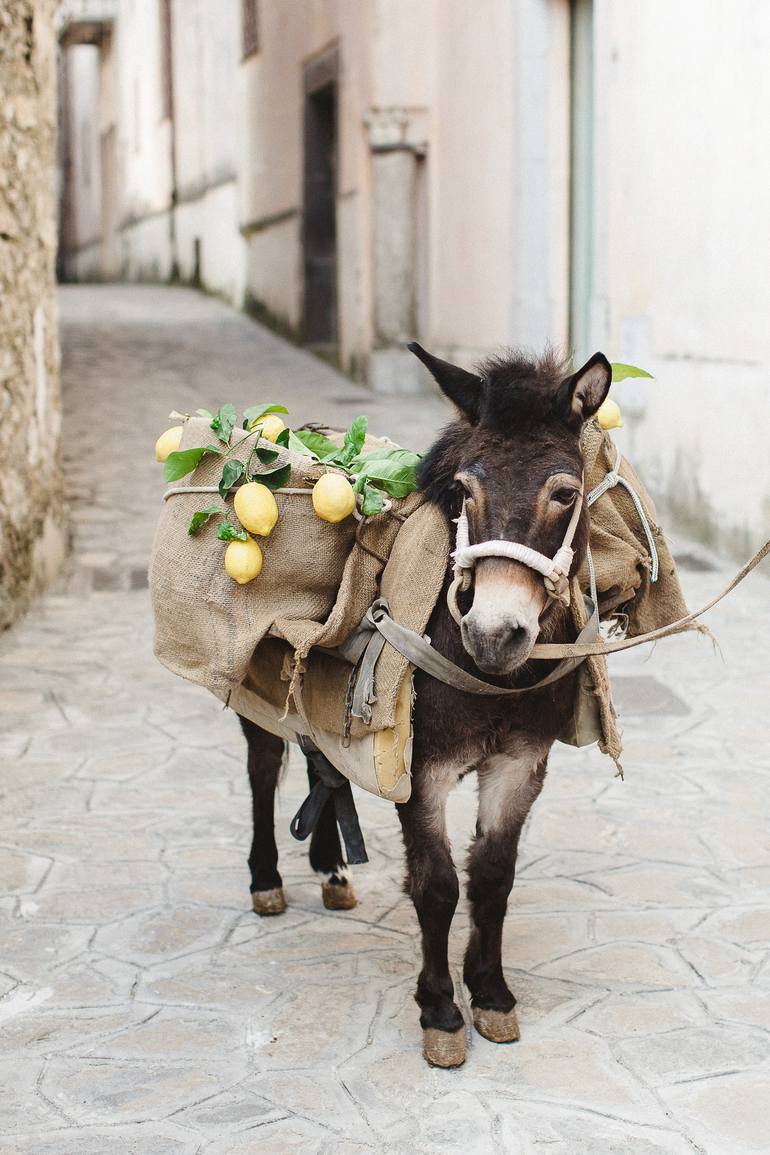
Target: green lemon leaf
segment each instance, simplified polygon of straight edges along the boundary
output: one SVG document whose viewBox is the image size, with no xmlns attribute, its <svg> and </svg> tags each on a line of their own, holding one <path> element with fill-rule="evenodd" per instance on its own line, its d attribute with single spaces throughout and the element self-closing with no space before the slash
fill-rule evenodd
<svg viewBox="0 0 770 1155">
<path fill-rule="evenodd" d="M 382 511 L 384 503 L 384 499 L 379 490 L 367 483 L 365 483 L 363 493 L 362 512 L 366 517 L 376 515 Z"/>
<path fill-rule="evenodd" d="M 242 476 L 244 472 L 245 466 L 243 462 L 236 460 L 230 460 L 225 463 L 219 485 L 219 491 L 221 496 L 225 498 L 235 484 Z"/>
<path fill-rule="evenodd" d="M 173 482 L 183 477 L 197 468 L 204 455 L 211 453 L 219 453 L 219 449 L 212 447 L 201 447 L 171 452 L 165 462 L 164 475 L 166 482 Z"/>
<path fill-rule="evenodd" d="M 250 407 L 244 410 L 244 415 L 243 428 L 253 430 L 262 418 L 269 414 L 288 414 L 288 409 L 284 406 L 277 404 L 266 403 Z"/>
<path fill-rule="evenodd" d="M 288 427 L 284 427 L 280 432 L 276 438 L 275 443 L 285 448 L 288 448 L 289 438 L 291 431 Z"/>
<path fill-rule="evenodd" d="M 287 464 L 269 472 L 253 474 L 251 479 L 261 483 L 271 490 L 275 490 L 281 488 L 289 481 L 291 473 L 291 465 Z"/>
<path fill-rule="evenodd" d="M 211 422 L 211 428 L 217 435 L 219 440 L 227 444 L 229 440 L 237 419 L 237 415 L 234 406 L 230 403 L 225 403 L 218 410 Z"/>
<path fill-rule="evenodd" d="M 188 530 L 188 534 L 192 536 L 196 535 L 204 525 L 208 522 L 211 517 L 224 512 L 219 506 L 210 506 L 205 509 L 198 511 L 193 514 Z"/>
<path fill-rule="evenodd" d="M 224 541 L 248 541 L 248 535 L 246 531 L 242 529 L 238 529 L 226 520 L 219 524 L 217 532 L 217 539 Z"/>
<path fill-rule="evenodd" d="M 612 375 L 611 379 L 613 383 L 621 381 L 627 378 L 643 378 L 654 379 L 653 375 L 646 371 L 633 365 L 617 362 L 611 363 Z"/>
<path fill-rule="evenodd" d="M 353 471 L 358 472 L 362 467 L 383 461 L 394 462 L 405 467 L 411 467 L 416 469 L 422 459 L 420 455 L 406 449 L 395 446 L 383 446 L 358 455 L 351 460 L 350 464 Z"/>
<path fill-rule="evenodd" d="M 293 438 L 300 442 L 313 456 L 320 458 L 330 454 L 338 453 L 340 451 L 328 437 L 316 430 L 308 429 L 300 429 L 293 432 Z"/>
<path fill-rule="evenodd" d="M 196 415 L 206 418 L 210 421 L 213 420 L 214 416 L 210 411 L 204 408 L 200 408 L 195 411 Z"/>
<path fill-rule="evenodd" d="M 294 432 L 290 430 L 287 446 L 289 450 L 302 456 L 306 456 L 318 461 L 317 455 L 302 441 L 298 438 Z"/>
<path fill-rule="evenodd" d="M 348 470 L 349 455 L 343 452 L 342 448 L 337 447 L 320 458 L 321 463 L 335 466 Z"/>
<path fill-rule="evenodd" d="M 359 455 L 351 461 L 350 469 L 358 475 L 357 489 L 362 480 L 383 490 L 393 497 L 402 498 L 413 492 L 417 487 L 416 471 L 421 459 L 418 455 L 404 449 L 395 448 L 391 449 L 374 450 L 371 454 Z"/>
<path fill-rule="evenodd" d="M 364 445 L 368 424 L 368 419 L 364 416 L 358 416 L 351 424 L 345 434 L 342 450 L 342 456 L 347 462 L 360 453 Z"/>
<path fill-rule="evenodd" d="M 258 446 L 255 450 L 255 454 L 263 465 L 271 464 L 279 455 L 279 451 L 261 447 Z"/>
</svg>

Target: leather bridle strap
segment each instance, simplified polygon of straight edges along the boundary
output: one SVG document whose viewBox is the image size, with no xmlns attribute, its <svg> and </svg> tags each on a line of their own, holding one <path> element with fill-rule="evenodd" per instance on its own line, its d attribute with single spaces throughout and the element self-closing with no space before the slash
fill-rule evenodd
<svg viewBox="0 0 770 1155">
<path fill-rule="evenodd" d="M 424 636 L 398 623 L 391 617 L 387 600 L 382 597 L 373 603 L 359 627 L 364 634 L 375 631 L 412 664 L 441 682 L 463 691 L 486 696 L 514 697 L 543 688 L 559 680 L 577 668 L 586 657 L 606 655 L 667 637 L 680 632 L 716 605 L 741 583 L 770 553 L 770 539 L 754 555 L 722 591 L 697 610 L 668 625 L 635 637 L 613 642 L 597 641 L 599 634 L 599 614 L 591 599 L 585 598 L 590 617 L 574 643 L 538 643 L 533 648 L 529 658 L 559 660 L 558 665 L 547 675 L 531 686 L 512 688 L 500 687 L 477 678 L 439 653 Z M 361 716 L 354 708 L 354 715 Z"/>
<path fill-rule="evenodd" d="M 425 637 L 398 623 L 391 617 L 387 599 L 381 598 L 372 604 L 362 623 L 362 629 L 373 628 L 413 665 L 421 669 L 439 681 L 460 690 L 479 695 L 499 697 L 515 697 L 546 687 L 569 674 L 583 662 L 584 656 L 566 657 L 547 675 L 531 686 L 511 688 L 498 686 L 484 681 L 458 666 L 433 648 Z M 578 636 L 578 641 L 588 644 L 598 637 L 599 620 L 597 611 L 590 599 L 585 600 L 590 617 Z M 354 704 L 353 715 L 360 716 Z"/>
</svg>

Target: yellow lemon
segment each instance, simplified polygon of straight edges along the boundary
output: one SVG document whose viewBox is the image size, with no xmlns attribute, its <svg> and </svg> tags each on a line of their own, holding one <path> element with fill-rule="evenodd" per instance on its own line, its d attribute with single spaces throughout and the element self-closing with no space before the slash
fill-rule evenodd
<svg viewBox="0 0 770 1155">
<path fill-rule="evenodd" d="M 263 557 L 260 546 L 250 537 L 246 542 L 236 541 L 230 542 L 225 552 L 224 562 L 226 571 L 233 580 L 242 585 L 248 583 L 259 575 L 262 569 Z"/>
<path fill-rule="evenodd" d="M 326 473 L 316 482 L 312 492 L 312 501 L 315 512 L 322 519 L 332 523 L 340 522 L 352 513 L 355 507 L 355 494 L 352 486 L 345 476 L 335 473 Z"/>
<path fill-rule="evenodd" d="M 600 426 L 605 430 L 610 430 L 616 428 L 622 428 L 623 424 L 620 407 L 614 400 L 608 398 L 602 404 L 598 410 L 596 416 Z"/>
<path fill-rule="evenodd" d="M 180 445 L 183 432 L 183 426 L 176 426 L 169 429 L 160 436 L 157 441 L 155 447 L 156 460 L 161 463 L 166 461 L 170 453 L 178 451 Z"/>
<path fill-rule="evenodd" d="M 242 525 L 248 532 L 262 536 L 269 536 L 279 517 L 278 505 L 272 492 L 263 484 L 256 482 L 249 482 L 238 489 L 235 494 L 234 503 L 235 512 Z"/>
<path fill-rule="evenodd" d="M 261 432 L 260 436 L 264 439 L 275 443 L 279 434 L 283 431 L 285 425 L 278 415 L 274 414 L 269 414 L 249 424 L 249 429 L 253 430 L 261 426 Z"/>
</svg>

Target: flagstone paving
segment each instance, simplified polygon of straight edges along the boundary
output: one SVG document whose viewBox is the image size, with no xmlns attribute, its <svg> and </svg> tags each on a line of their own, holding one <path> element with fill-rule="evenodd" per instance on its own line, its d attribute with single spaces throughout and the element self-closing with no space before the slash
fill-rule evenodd
<svg viewBox="0 0 770 1155">
<path fill-rule="evenodd" d="M 278 832 L 289 911 L 264 921 L 250 913 L 248 888 L 249 796 L 237 720 L 202 691 L 175 679 L 154 661 L 144 574 L 162 483 L 151 449 L 170 412 L 224 401 L 286 400 L 294 418 L 346 423 L 358 410 L 370 413 L 372 425 L 419 449 L 446 416 L 438 398 L 381 401 L 218 302 L 180 289 L 104 286 L 63 290 L 66 471 L 72 501 L 74 552 L 65 577 L 0 643 L 0 1155 L 194 1155 L 345 1155 L 467 1152 L 737 1155 L 768 1150 L 767 1105 L 770 1094 L 770 683 L 765 658 L 770 621 L 767 575 L 756 575 L 710 619 L 722 656 L 702 637 L 676 639 L 614 661 L 626 738 L 625 783 L 595 750 L 554 749 L 547 785 L 526 830 L 505 936 L 506 971 L 519 1000 L 522 1042 L 498 1048 L 470 1031 L 466 1067 L 449 1073 L 424 1066 L 413 994 L 418 961 L 417 920 L 400 890 L 401 852 L 395 812 L 387 803 L 357 794 L 371 862 L 353 873 L 361 904 L 351 913 L 326 912 L 302 847 L 291 840 L 287 825 L 304 792 L 303 769 L 295 756 L 280 790 Z M 727 567 L 675 541 L 690 560 L 682 574 L 691 603 L 699 602 L 723 582 Z M 473 828 L 474 790 L 470 781 L 450 799 L 451 830 L 458 860 Z M 469 1016 L 459 972 L 468 916 L 460 905 L 450 946 L 459 1000 Z"/>
</svg>

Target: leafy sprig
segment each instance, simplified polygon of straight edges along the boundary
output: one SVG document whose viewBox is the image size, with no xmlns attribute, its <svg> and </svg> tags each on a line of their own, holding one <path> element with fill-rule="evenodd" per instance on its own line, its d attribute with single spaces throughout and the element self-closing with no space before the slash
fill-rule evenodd
<svg viewBox="0 0 770 1155">
<path fill-rule="evenodd" d="M 224 541 L 239 541 L 244 542 L 248 540 L 248 533 L 242 528 L 237 528 L 228 521 L 223 521 L 218 525 L 217 536 L 218 539 Z"/>
<path fill-rule="evenodd" d="M 226 499 L 236 487 L 249 481 L 257 481 L 272 490 L 280 489 L 290 480 L 291 465 L 277 463 L 282 448 L 344 471 L 360 496 L 362 513 L 366 517 L 376 516 L 385 506 L 385 495 L 401 499 L 416 490 L 419 455 L 395 446 L 364 451 L 368 422 L 365 416 L 358 416 L 345 432 L 341 447 L 316 429 L 284 430 L 277 436 L 275 449 L 260 444 L 261 421 L 270 414 L 289 413 L 285 406 L 271 403 L 255 405 L 244 410 L 242 428 L 247 432 L 231 445 L 232 434 L 237 424 L 237 413 L 232 403 L 223 403 L 214 414 L 205 409 L 196 410 L 198 415 L 210 419 L 210 427 L 221 443 L 169 454 L 166 464 L 166 481 L 175 481 L 193 471 L 208 453 L 220 456 L 224 465 L 218 487 L 221 498 Z M 223 512 L 218 506 L 210 506 L 193 514 L 188 531 L 193 537 L 216 514 Z M 222 541 L 247 540 L 246 531 L 236 528 L 228 521 L 221 521 L 216 534 Z M 248 457 L 243 461 L 231 455 L 249 439 L 254 439 Z"/>
<path fill-rule="evenodd" d="M 218 506 L 210 506 L 193 514 L 188 530 L 189 536 L 195 536 L 212 517 L 216 515 L 226 513 Z"/>
<path fill-rule="evenodd" d="M 612 372 L 611 379 L 613 383 L 621 381 L 628 378 L 643 378 L 654 379 L 652 374 L 634 365 L 618 362 L 611 362 L 611 368 Z"/>
</svg>

